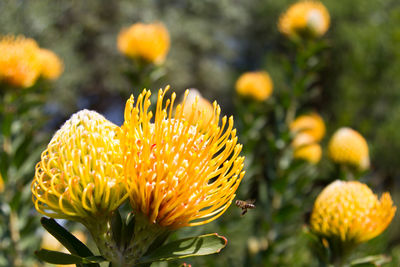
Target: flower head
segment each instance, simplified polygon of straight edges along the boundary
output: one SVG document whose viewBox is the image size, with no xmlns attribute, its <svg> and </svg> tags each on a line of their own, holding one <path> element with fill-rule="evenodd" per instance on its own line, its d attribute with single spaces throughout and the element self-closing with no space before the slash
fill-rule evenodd
<svg viewBox="0 0 400 267">
<path fill-rule="evenodd" d="M 55 218 L 66 218 L 83 222 L 90 217 L 102 217 L 117 209 L 126 197 L 122 175 L 122 157 L 120 145 L 117 135 L 119 128 L 94 111 L 83 110 L 75 114 L 58 130 L 41 156 L 41 161 L 37 164 L 35 176 L 31 186 L 35 208 L 42 214 Z"/>
<path fill-rule="evenodd" d="M 144 23 L 136 23 L 128 28 L 122 29 L 118 36 L 117 44 L 119 51 L 129 57 L 136 58 L 141 58 L 147 61 L 157 64 L 163 63 L 170 47 L 170 39 L 168 31 L 162 23 L 142 24 Z"/>
<path fill-rule="evenodd" d="M 0 38 L 0 82 L 3 81 L 14 86 L 22 87 L 24 88 L 32 86 L 40 75 L 41 69 L 40 58 L 39 60 L 38 54 L 39 48 L 36 42 L 32 39 L 22 37 L 4 36 Z"/>
<path fill-rule="evenodd" d="M 273 90 L 273 83 L 268 73 L 264 71 L 259 71 L 257 72 L 246 72 L 240 76 L 236 83 L 236 90 L 239 95 L 252 98 L 256 100 L 261 101 L 267 100 L 270 96 Z"/>
<path fill-rule="evenodd" d="M 183 116 L 188 120 L 190 120 L 197 124 L 200 129 L 207 129 L 209 121 L 211 121 L 214 115 L 214 108 L 212 104 L 206 99 L 202 97 L 200 93 L 195 89 L 189 89 L 189 92 L 186 97 L 183 112 Z"/>
<path fill-rule="evenodd" d="M 314 232 L 322 237 L 329 238 L 339 239 L 343 242 L 356 243 L 364 242 L 377 236 L 383 232 L 388 226 L 392 220 L 396 210 L 389 193 L 384 193 L 379 201 L 377 197 L 368 186 L 357 181 L 335 181 L 325 188 L 316 199 L 311 217 L 311 227 Z"/>
<path fill-rule="evenodd" d="M 290 125 L 290 130 L 295 133 L 303 133 L 307 134 L 313 138 L 315 142 L 318 142 L 324 137 L 325 133 L 325 125 L 323 120 L 321 116 L 316 113 L 310 113 L 312 114 L 302 115 L 296 118 Z"/>
<path fill-rule="evenodd" d="M 369 158 L 369 152 L 368 145 L 366 141 L 363 136 L 356 131 L 350 128 L 345 127 L 337 130 L 332 136 L 328 146 L 329 154 L 332 160 L 338 163 L 343 164 L 347 164 L 355 166 L 362 170 L 369 168 L 370 161 Z"/>
<path fill-rule="evenodd" d="M 214 103 L 214 112 L 207 131 L 200 131 L 194 120 L 194 115 L 188 118 L 184 116 L 186 101 L 178 105 L 173 116 L 174 101 L 176 97 L 175 93 L 163 103 L 166 91 L 159 90 L 154 122 L 150 122 L 154 115 L 149 109 L 151 103 L 149 99 L 151 92 L 144 90 L 139 96 L 135 105 L 133 96 L 127 101 L 125 111 L 125 121 L 122 127 L 122 139 L 121 143 L 125 157 L 124 164 L 124 172 L 131 205 L 135 213 L 144 214 L 150 223 L 173 229 L 204 224 L 217 218 L 228 208 L 235 196 L 235 192 L 244 174 L 242 170 L 244 158 L 239 156 L 242 146 L 237 143 L 236 131 L 233 127 L 233 119 L 224 117 L 220 120 L 220 107 Z"/>
<path fill-rule="evenodd" d="M 298 2 L 289 7 L 287 11 L 281 15 L 278 25 L 279 31 L 285 35 L 290 37 L 299 36 L 306 34 L 314 36 L 322 36 L 328 30 L 330 22 L 330 18 L 329 13 L 326 8 L 321 2 L 317 1 L 306 1 L 308 0 Z"/>
<path fill-rule="evenodd" d="M 301 159 L 309 162 L 315 164 L 319 162 L 321 158 L 322 154 L 322 150 L 320 145 L 316 143 L 312 143 L 312 144 L 305 145 L 297 148 L 296 147 L 293 153 L 293 157 L 297 159 Z"/>
<path fill-rule="evenodd" d="M 41 62 L 42 67 L 41 72 L 41 74 L 44 78 L 52 80 L 57 79 L 61 74 L 63 70 L 63 64 L 59 57 L 53 52 L 47 49 L 40 49 L 39 52 L 39 58 Z"/>
</svg>

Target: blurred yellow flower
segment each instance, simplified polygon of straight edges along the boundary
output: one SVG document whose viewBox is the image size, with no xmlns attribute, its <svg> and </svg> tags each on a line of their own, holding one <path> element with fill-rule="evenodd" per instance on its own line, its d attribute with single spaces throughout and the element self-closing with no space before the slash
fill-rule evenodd
<svg viewBox="0 0 400 267">
<path fill-rule="evenodd" d="M 326 8 L 321 2 L 317 1 L 309 1 L 301 1 L 294 4 L 289 7 L 286 12 L 282 14 L 279 20 L 278 27 L 280 32 L 285 35 L 291 37 L 300 36 L 306 34 L 310 34 L 317 37 L 321 36 L 326 33 L 329 27 L 330 23 L 330 18 L 329 13 Z"/>
<path fill-rule="evenodd" d="M 151 121 L 153 114 L 149 109 L 151 104 L 149 100 L 151 93 L 145 90 L 139 96 L 135 105 L 133 96 L 127 101 L 125 111 L 125 121 L 122 127 L 123 132 L 121 142 L 125 158 L 123 166 L 131 205 L 135 214 L 146 216 L 149 225 L 157 225 L 169 229 L 205 224 L 219 217 L 230 205 L 235 196 L 235 192 L 244 174 L 242 170 L 244 158 L 239 155 L 243 145 L 237 143 L 236 131 L 233 127 L 233 118 L 220 117 L 221 111 L 219 105 L 214 105 L 214 113 L 208 125 L 208 131 L 202 132 L 196 127 L 192 117 L 188 120 L 184 118 L 185 102 L 176 106 L 175 116 L 173 114 L 174 102 L 176 97 L 175 93 L 163 103 L 167 89 L 159 91 L 157 104 L 153 123 Z"/>
<path fill-rule="evenodd" d="M 121 30 L 118 36 L 117 44 L 119 51 L 129 57 L 136 58 L 138 57 L 150 62 L 157 64 L 163 63 L 170 48 L 170 39 L 168 31 L 164 24 L 160 23 L 145 24 L 141 23 L 136 23 L 128 28 L 125 28 Z"/>
<path fill-rule="evenodd" d="M 69 253 L 65 247 L 54 237 L 49 233 L 47 231 L 43 233 L 42 239 L 41 248 L 44 249 L 56 251 L 70 254 Z M 87 239 L 86 235 L 81 231 L 77 230 L 72 232 L 73 235 L 83 243 L 86 243 Z M 74 264 L 72 265 L 55 265 L 58 267 L 75 267 L 76 265 Z M 46 266 L 52 266 L 54 265 L 46 264 Z"/>
<path fill-rule="evenodd" d="M 42 66 L 41 73 L 42 76 L 47 79 L 53 80 L 58 78 L 61 74 L 63 70 L 63 64 L 59 57 L 53 52 L 47 49 L 40 49 L 38 53 L 39 53 L 39 58 Z"/>
<path fill-rule="evenodd" d="M 368 145 L 366 141 L 363 136 L 356 131 L 350 128 L 344 127 L 337 130 L 332 136 L 328 146 L 329 154 L 333 161 L 342 164 L 348 164 L 357 167 L 362 170 L 369 168 L 370 161 L 369 158 L 369 152 Z"/>
<path fill-rule="evenodd" d="M 325 133 L 325 126 L 324 122 L 322 118 L 319 114 L 315 113 L 310 113 L 312 114 L 302 115 L 296 118 L 290 125 L 290 130 L 295 133 L 305 133 L 313 137 L 314 141 L 318 142 L 324 137 Z"/>
<path fill-rule="evenodd" d="M 41 155 L 41 161 L 37 164 L 35 176 L 31 186 L 35 208 L 41 213 L 53 218 L 66 218 L 84 223 L 89 219 L 103 218 L 119 207 L 127 196 L 123 182 L 122 157 L 120 144 L 117 135 L 119 128 L 94 111 L 83 110 L 73 115 L 56 133 L 51 140 L 47 148 Z"/>
<path fill-rule="evenodd" d="M 201 130 L 206 130 L 208 127 L 210 122 L 214 116 L 214 108 L 212 104 L 206 99 L 202 97 L 200 93 L 195 89 L 190 89 L 185 100 L 185 104 L 183 110 L 183 116 L 186 120 L 194 122 Z"/>
<path fill-rule="evenodd" d="M 305 145 L 304 145 L 294 149 L 293 156 L 294 158 L 299 159 L 305 160 L 311 163 L 315 164 L 319 162 L 321 158 L 322 154 L 322 150 L 320 145 L 316 143 Z"/>
<path fill-rule="evenodd" d="M 16 37 L 12 36 L 0 36 L 0 80 L 12 85 L 25 88 L 33 85 L 39 76 L 41 71 L 41 66 L 38 54 L 39 48 L 36 42 L 32 39 L 21 36 Z"/>
<path fill-rule="evenodd" d="M 1 194 L 4 190 L 4 181 L 2 176 L 0 172 L 0 192 Z"/>
<path fill-rule="evenodd" d="M 268 73 L 264 71 L 259 71 L 257 72 L 246 72 L 240 76 L 236 83 L 236 90 L 239 95 L 252 98 L 256 100 L 261 101 L 267 100 L 270 96 L 273 90 L 273 83 Z"/>
<path fill-rule="evenodd" d="M 316 199 L 310 221 L 311 228 L 316 234 L 329 239 L 340 239 L 341 241 L 355 244 L 364 242 L 377 236 L 383 232 L 388 226 L 392 220 L 396 210 L 389 193 L 384 193 L 379 201 L 377 197 L 368 186 L 357 181 L 335 181 L 325 188 Z"/>
</svg>

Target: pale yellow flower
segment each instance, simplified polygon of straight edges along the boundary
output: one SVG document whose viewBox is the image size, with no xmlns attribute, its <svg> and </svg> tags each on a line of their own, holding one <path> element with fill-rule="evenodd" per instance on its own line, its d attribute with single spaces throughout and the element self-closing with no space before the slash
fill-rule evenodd
<svg viewBox="0 0 400 267">
<path fill-rule="evenodd" d="M 133 96 L 127 101 L 125 111 L 125 121 L 122 127 L 122 138 L 121 142 L 125 159 L 123 167 L 131 205 L 135 214 L 146 216 L 149 225 L 158 225 L 167 229 L 175 229 L 186 226 L 193 226 L 207 223 L 221 216 L 230 205 L 235 196 L 235 192 L 244 174 L 242 170 L 244 158 L 239 155 L 243 145 L 237 143 L 236 131 L 233 127 L 233 118 L 220 117 L 220 109 L 219 105 L 214 105 L 214 112 L 207 131 L 200 131 L 195 124 L 192 117 L 188 119 L 184 117 L 185 101 L 177 106 L 174 115 L 173 110 L 176 96 L 173 92 L 171 99 L 164 100 L 166 91 L 160 90 L 158 94 L 157 106 L 154 116 L 154 122 L 151 121 L 153 114 L 149 109 L 151 92 L 144 90 L 135 103 Z"/>
<path fill-rule="evenodd" d="M 295 133 L 305 133 L 309 135 L 310 136 L 312 136 L 315 142 L 319 142 L 324 136 L 326 131 L 324 122 L 322 118 L 319 114 L 315 113 L 309 113 L 311 114 L 302 115 L 296 118 L 290 125 L 290 130 Z"/>
<path fill-rule="evenodd" d="M 60 76 L 63 71 L 63 64 L 59 57 L 53 52 L 47 49 L 40 49 L 39 52 L 39 58 L 42 66 L 41 73 L 41 74 L 44 78 L 52 80 L 56 79 Z"/>
<path fill-rule="evenodd" d="M 342 164 L 347 164 L 355 166 L 362 170 L 369 168 L 370 161 L 369 158 L 369 152 L 368 145 L 366 141 L 363 136 L 356 131 L 350 128 L 345 127 L 337 130 L 332 136 L 328 146 L 329 154 L 333 161 Z"/>
<path fill-rule="evenodd" d="M 279 20 L 278 27 L 280 32 L 285 35 L 291 37 L 300 36 L 306 34 L 310 34 L 317 37 L 325 34 L 329 27 L 330 23 L 330 18 L 329 13 L 325 6 L 321 2 L 317 1 L 300 1 L 290 6 L 281 16 Z"/>
<path fill-rule="evenodd" d="M 249 97 L 259 101 L 263 101 L 268 99 L 272 93 L 273 89 L 273 83 L 268 73 L 264 71 L 260 71 L 256 72 L 246 72 L 240 76 L 236 83 L 236 90 L 238 94 L 245 97 Z"/>
<path fill-rule="evenodd" d="M 160 23 L 145 24 L 141 23 L 136 23 L 128 28 L 122 29 L 118 36 L 117 44 L 119 51 L 129 57 L 136 58 L 141 58 L 147 61 L 157 64 L 163 63 L 170 48 L 170 39 L 168 31 L 164 24 Z"/>
<path fill-rule="evenodd" d="M 21 36 L 16 37 L 12 36 L 0 36 L 0 82 L 4 82 L 14 86 L 22 87 L 24 88 L 32 86 L 40 75 L 41 69 L 41 64 L 38 55 L 39 48 L 36 42 L 32 39 Z"/>
<path fill-rule="evenodd" d="M 367 241 L 381 234 L 388 226 L 392 220 L 396 210 L 389 193 L 384 193 L 379 201 L 377 197 L 368 186 L 357 181 L 335 181 L 325 188 L 316 199 L 310 221 L 311 229 L 317 234 L 325 238 L 332 239 L 338 239 L 342 241 L 355 244 Z"/>
<path fill-rule="evenodd" d="M 117 135 L 119 128 L 94 111 L 83 110 L 75 114 L 58 130 L 41 156 L 41 161 L 37 164 L 35 176 L 31 186 L 35 208 L 41 213 L 53 218 L 63 218 L 80 221 L 84 223 L 88 220 L 103 218 L 119 207 L 126 197 L 125 187 L 123 183 L 122 156 L 120 144 Z"/>
<path fill-rule="evenodd" d="M 207 130 L 209 123 L 214 116 L 214 108 L 212 104 L 206 99 L 202 97 L 200 93 L 195 89 L 190 89 L 185 100 L 184 99 L 185 103 L 183 111 L 183 116 L 189 121 L 193 121 L 199 128 L 203 130 Z"/>
</svg>

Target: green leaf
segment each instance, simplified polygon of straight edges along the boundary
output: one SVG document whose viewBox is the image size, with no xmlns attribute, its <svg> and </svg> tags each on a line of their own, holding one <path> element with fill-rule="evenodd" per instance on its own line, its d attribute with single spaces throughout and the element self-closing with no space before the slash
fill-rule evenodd
<svg viewBox="0 0 400 267">
<path fill-rule="evenodd" d="M 39 259 L 48 263 L 57 264 L 94 264 L 98 266 L 99 266 L 97 263 L 105 261 L 105 259 L 101 256 L 96 256 L 86 257 L 86 258 L 75 255 L 65 253 L 61 252 L 43 249 L 39 249 L 41 250 L 35 252 L 36 255 Z"/>
<path fill-rule="evenodd" d="M 153 262 L 156 261 L 165 261 L 172 260 L 194 256 L 200 256 L 218 253 L 227 245 L 227 239 L 215 233 L 214 234 L 210 234 L 187 238 L 175 241 L 167 244 L 158 248 L 146 255 L 139 259 L 138 263 L 140 264 Z"/>
<path fill-rule="evenodd" d="M 41 222 L 42 226 L 52 235 L 70 252 L 75 255 L 82 257 L 90 257 L 95 255 L 78 239 L 63 227 L 60 225 L 53 219 L 42 217 Z M 99 267 L 99 264 L 91 264 L 86 267 Z"/>
</svg>

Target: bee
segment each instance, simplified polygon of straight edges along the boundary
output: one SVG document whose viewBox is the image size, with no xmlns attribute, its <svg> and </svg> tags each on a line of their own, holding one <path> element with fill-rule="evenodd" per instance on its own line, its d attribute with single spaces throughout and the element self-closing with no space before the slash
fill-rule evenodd
<svg viewBox="0 0 400 267">
<path fill-rule="evenodd" d="M 235 205 L 239 208 L 243 209 L 242 210 L 241 216 L 243 216 L 247 213 L 248 209 L 253 209 L 257 206 L 254 205 L 255 201 L 254 199 L 245 201 L 241 200 L 237 200 L 235 201 Z"/>
</svg>

